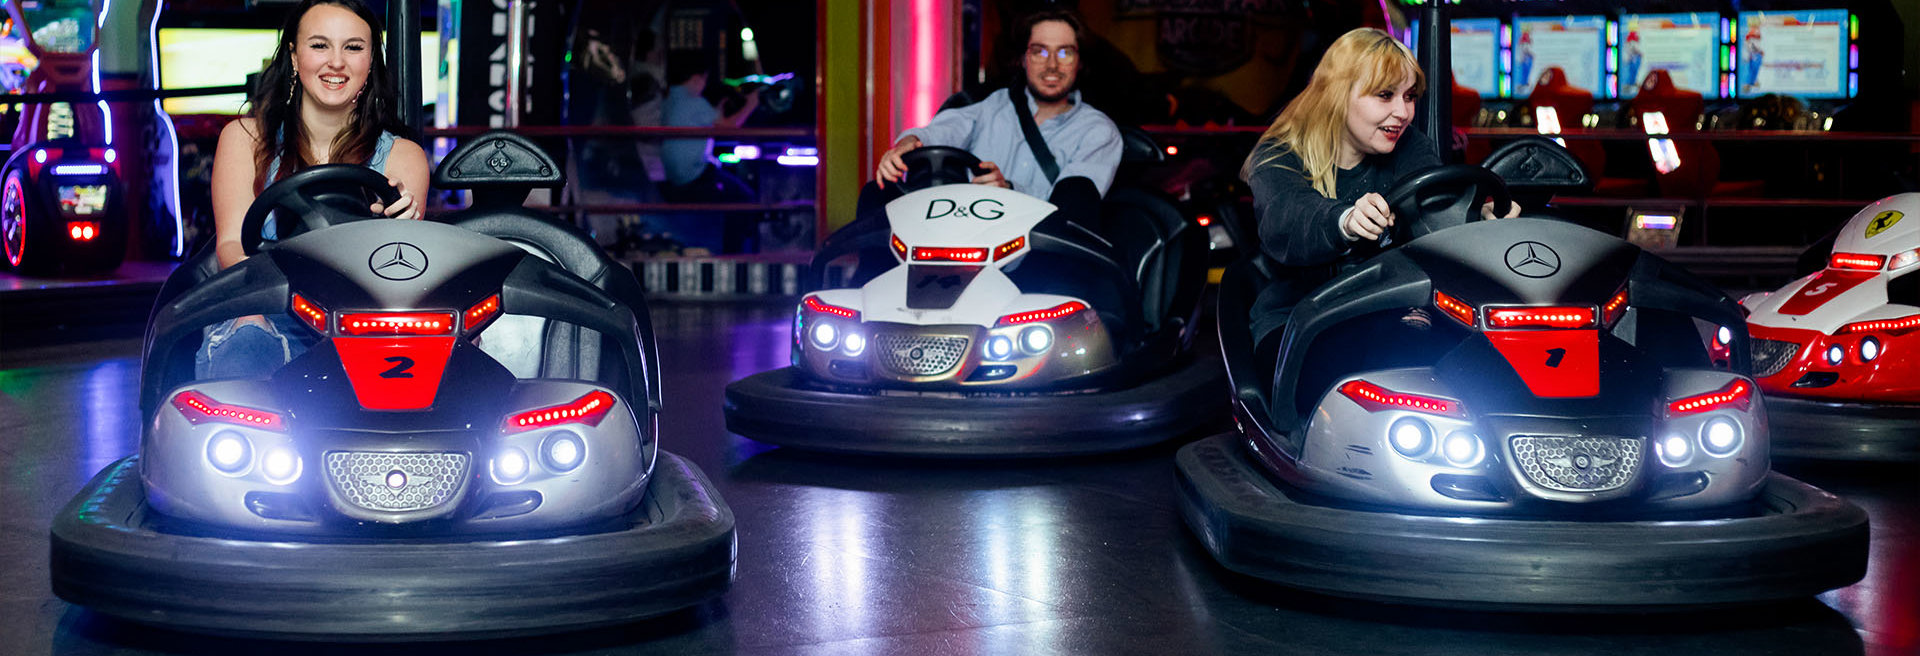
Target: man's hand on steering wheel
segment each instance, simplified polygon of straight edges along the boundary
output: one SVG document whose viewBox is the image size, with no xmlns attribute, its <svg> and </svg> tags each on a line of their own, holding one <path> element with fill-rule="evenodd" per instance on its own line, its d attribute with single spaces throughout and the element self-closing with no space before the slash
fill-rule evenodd
<svg viewBox="0 0 1920 656">
<path fill-rule="evenodd" d="M 389 177 L 388 182 L 396 191 L 400 198 L 389 206 L 378 202 L 372 203 L 368 209 L 375 214 L 393 218 L 418 220 L 424 217 L 421 207 L 416 201 L 414 196 L 402 181 L 396 178 Z"/>
<path fill-rule="evenodd" d="M 881 154 L 875 173 L 875 180 L 877 185 L 884 188 L 888 182 L 899 183 L 905 175 L 907 168 L 901 157 L 908 152 L 921 147 L 922 143 L 919 138 L 911 135 L 902 138 L 891 148 Z"/>
<path fill-rule="evenodd" d="M 1012 188 L 1010 181 L 1006 180 L 1000 168 L 993 162 L 982 161 L 979 166 L 987 172 L 973 177 L 971 181 L 974 184 L 990 185 L 1010 189 Z"/>
</svg>

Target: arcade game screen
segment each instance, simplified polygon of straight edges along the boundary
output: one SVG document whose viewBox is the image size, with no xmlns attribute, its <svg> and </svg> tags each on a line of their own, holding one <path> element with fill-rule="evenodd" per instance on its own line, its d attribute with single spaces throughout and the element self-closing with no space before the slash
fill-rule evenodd
<svg viewBox="0 0 1920 656">
<path fill-rule="evenodd" d="M 1718 54 L 1720 50 L 1717 32 L 1721 16 L 1715 13 L 1685 13 L 1681 14 L 1629 14 L 1624 16 L 1620 52 L 1620 97 L 1634 97 L 1646 75 L 1656 70 L 1666 70 L 1676 87 L 1701 94 L 1706 98 L 1720 98 Z"/>
<path fill-rule="evenodd" d="M 1750 98 L 1768 94 L 1780 94 L 1812 99 L 1836 99 L 1850 97 L 1848 13 L 1845 9 L 1826 10 L 1743 12 L 1739 14 L 1738 37 L 1733 49 L 1737 82 L 1736 92 L 1739 97 Z"/>
<path fill-rule="evenodd" d="M 1512 54 L 1514 82 L 1513 97 L 1522 98 L 1529 96 L 1542 74 L 1552 67 L 1562 68 L 1572 86 L 1591 91 L 1596 98 L 1610 97 L 1605 85 L 1606 64 L 1605 60 L 1607 19 L 1603 16 L 1522 16 L 1514 18 L 1515 34 Z"/>
<path fill-rule="evenodd" d="M 178 89 L 246 84 L 247 76 L 261 70 L 274 51 L 278 30 L 268 29 L 199 28 L 161 28 L 158 33 L 162 89 Z M 170 98 L 163 101 L 163 108 L 170 114 L 240 114 L 247 95 L 235 93 L 209 96 Z M 432 81 L 439 80 L 440 61 L 438 32 L 422 32 L 421 37 L 421 79 L 427 82 L 423 97 L 432 100 Z"/>
<path fill-rule="evenodd" d="M 1450 21 L 1450 50 L 1452 74 L 1455 82 L 1478 93 L 1483 98 L 1501 98 L 1500 75 L 1500 40 L 1501 20 L 1496 18 L 1459 18 Z M 1419 21 L 1413 21 L 1409 33 L 1407 46 L 1417 48 L 1421 25 Z"/>
</svg>

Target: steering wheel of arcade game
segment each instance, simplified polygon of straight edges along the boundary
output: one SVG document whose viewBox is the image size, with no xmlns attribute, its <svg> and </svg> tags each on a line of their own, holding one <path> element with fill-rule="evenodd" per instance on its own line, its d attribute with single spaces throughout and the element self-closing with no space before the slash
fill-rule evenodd
<svg viewBox="0 0 1920 656">
<path fill-rule="evenodd" d="M 347 164 L 327 164 L 308 168 L 295 173 L 263 190 L 249 208 L 243 220 L 241 242 L 245 253 L 250 256 L 258 253 L 262 244 L 265 221 L 270 215 L 275 217 L 277 237 L 281 239 L 342 223 L 381 218 L 368 210 L 373 202 L 389 205 L 400 200 L 399 190 L 390 185 L 386 176 L 364 166 Z"/>
<path fill-rule="evenodd" d="M 1411 232 L 1416 224 L 1434 225 L 1428 218 L 1464 217 L 1463 223 L 1481 220 L 1479 211 L 1480 199 L 1492 196 L 1496 216 L 1504 216 L 1510 211 L 1512 200 L 1504 180 L 1488 169 L 1476 165 L 1454 164 L 1427 169 L 1395 185 L 1384 197 L 1396 217 L 1394 224 L 1389 230 L 1393 244 L 1402 244 L 1417 236 Z M 1423 235 L 1447 226 L 1443 225 L 1419 233 Z"/>
<path fill-rule="evenodd" d="M 922 146 L 900 156 L 907 169 L 899 185 L 902 192 L 910 192 L 941 185 L 971 183 L 973 176 L 985 174 L 987 170 L 981 166 L 981 160 L 966 150 L 945 146 Z"/>
</svg>

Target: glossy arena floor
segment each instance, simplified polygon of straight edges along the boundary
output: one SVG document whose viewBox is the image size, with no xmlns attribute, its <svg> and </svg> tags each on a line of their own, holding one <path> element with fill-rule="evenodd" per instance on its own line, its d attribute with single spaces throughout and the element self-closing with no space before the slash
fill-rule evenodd
<svg viewBox="0 0 1920 656">
<path fill-rule="evenodd" d="M 0 654 L 475 654 L 1411 654 L 1920 654 L 1920 468 L 1777 463 L 1778 468 L 1854 500 L 1873 517 L 1873 551 L 1866 581 L 1801 602 L 1772 607 L 1670 615 L 1550 616 L 1448 612 L 1338 600 L 1295 592 L 1236 577 L 1214 565 L 1174 510 L 1173 445 L 1105 458 L 1021 463 L 897 462 L 791 453 L 726 433 L 719 403 L 726 382 L 786 363 L 789 308 L 776 305 L 680 305 L 654 307 L 667 384 L 662 446 L 692 459 L 712 478 L 738 517 L 738 575 L 732 590 L 716 602 L 647 622 L 584 633 L 489 642 L 358 646 L 271 643 L 183 634 L 116 622 L 61 602 L 50 593 L 47 571 L 48 528 L 52 516 L 97 469 L 135 450 L 140 420 L 136 415 L 137 325 L 117 339 L 26 345 L 0 335 L 0 647 Z"/>
</svg>

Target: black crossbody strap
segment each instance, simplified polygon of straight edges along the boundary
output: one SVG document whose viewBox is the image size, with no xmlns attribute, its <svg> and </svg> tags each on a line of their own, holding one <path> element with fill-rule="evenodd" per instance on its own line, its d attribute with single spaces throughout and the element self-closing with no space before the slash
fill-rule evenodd
<svg viewBox="0 0 1920 656">
<path fill-rule="evenodd" d="M 1024 134 L 1024 139 L 1050 184 L 1056 182 L 1060 171 L 1060 167 L 1045 142 L 1030 111 L 1026 105 L 1027 95 L 1025 87 L 1017 85 L 1009 90 L 1009 98 L 1012 103 Z"/>
</svg>

